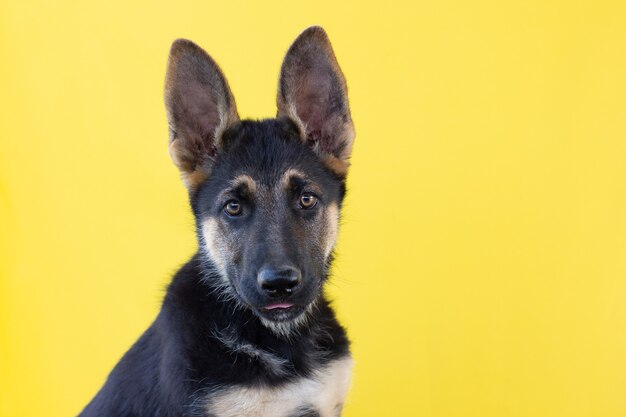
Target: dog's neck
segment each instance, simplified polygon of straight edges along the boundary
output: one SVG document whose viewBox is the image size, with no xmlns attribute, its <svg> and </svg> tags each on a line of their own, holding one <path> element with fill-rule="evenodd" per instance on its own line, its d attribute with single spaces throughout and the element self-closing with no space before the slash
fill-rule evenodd
<svg viewBox="0 0 626 417">
<path fill-rule="evenodd" d="M 195 255 L 174 279 L 169 287 L 164 308 L 171 303 L 171 308 L 186 312 L 186 325 L 190 332 L 206 333 L 209 339 L 207 343 L 228 355 L 233 355 L 243 362 L 247 361 L 256 363 L 264 369 L 269 379 L 280 379 L 296 374 L 306 374 L 313 367 L 347 353 L 348 343 L 343 330 L 337 322 L 327 300 L 322 292 L 307 312 L 305 321 L 296 326 L 289 327 L 290 332 L 281 332 L 265 323 L 250 310 L 224 293 L 219 283 L 222 279 L 211 268 L 208 260 L 200 253 Z M 185 305 L 180 305 L 178 300 L 185 300 Z"/>
</svg>

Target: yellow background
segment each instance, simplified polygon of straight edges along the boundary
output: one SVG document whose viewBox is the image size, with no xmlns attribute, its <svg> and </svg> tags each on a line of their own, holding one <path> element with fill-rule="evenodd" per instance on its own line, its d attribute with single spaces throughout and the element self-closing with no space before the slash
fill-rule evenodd
<svg viewBox="0 0 626 417">
<path fill-rule="evenodd" d="M 178 36 L 197 41 L 219 62 L 229 80 L 243 118 L 273 116 L 278 70 L 285 50 L 300 31 L 313 23 L 326 27 L 348 81 L 357 135 L 334 281 L 328 288 L 354 343 L 355 377 L 345 416 L 464 416 L 626 416 L 626 3 L 605 1 L 252 2 L 210 1 L 160 3 L 113 0 L 98 2 L 1 0 L 0 17 L 0 416 L 75 416 L 100 387 L 110 369 L 155 317 L 165 286 L 173 272 L 194 252 L 196 244 L 186 194 L 167 152 L 167 129 L 162 93 L 168 46 Z"/>
</svg>

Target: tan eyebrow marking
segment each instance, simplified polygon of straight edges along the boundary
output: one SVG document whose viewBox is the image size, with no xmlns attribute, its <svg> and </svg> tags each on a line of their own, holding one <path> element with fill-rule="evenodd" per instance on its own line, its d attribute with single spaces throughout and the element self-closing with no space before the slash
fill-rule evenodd
<svg viewBox="0 0 626 417">
<path fill-rule="evenodd" d="M 280 183 L 281 188 L 288 188 L 290 184 L 291 179 L 294 177 L 298 178 L 305 179 L 306 177 L 302 172 L 296 169 L 292 168 L 286 170 L 283 174 L 281 178 Z"/>
<path fill-rule="evenodd" d="M 232 188 L 235 188 L 241 185 L 246 185 L 248 188 L 250 192 L 252 192 L 256 191 L 256 183 L 253 179 L 253 178 L 246 174 L 241 174 L 243 175 L 239 175 L 232 180 L 229 183 Z"/>
<path fill-rule="evenodd" d="M 245 185 L 250 193 L 250 194 L 254 194 L 257 188 L 256 183 L 253 178 L 246 174 L 242 174 L 235 177 L 229 183 L 229 188 L 222 190 L 218 195 L 217 199 L 222 199 L 226 196 L 230 194 L 233 190 L 242 185 Z"/>
<path fill-rule="evenodd" d="M 280 183 L 280 187 L 283 189 L 288 189 L 290 186 L 290 181 L 294 178 L 300 179 L 304 181 L 309 181 L 306 175 L 300 171 L 291 167 L 290 169 L 286 170 L 281 178 Z M 313 182 L 309 182 L 307 186 L 314 192 L 320 194 L 322 192 L 318 185 Z"/>
</svg>

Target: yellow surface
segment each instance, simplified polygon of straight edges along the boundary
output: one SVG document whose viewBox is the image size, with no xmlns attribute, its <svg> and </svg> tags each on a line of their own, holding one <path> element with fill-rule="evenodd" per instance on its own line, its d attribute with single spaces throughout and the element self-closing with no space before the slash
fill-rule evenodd
<svg viewBox="0 0 626 417">
<path fill-rule="evenodd" d="M 112 366 L 155 317 L 168 277 L 195 251 L 195 239 L 185 191 L 167 153 L 167 128 L 162 96 L 167 51 L 173 38 L 188 37 L 206 48 L 225 70 L 243 117 L 273 116 L 277 76 L 283 54 L 298 32 L 314 23 L 326 27 L 348 81 L 357 137 L 332 291 L 340 315 L 354 341 L 355 377 L 345 416 L 444 416 L 457 417 L 626 416 L 626 3 L 619 1 L 552 1 L 272 2 L 208 1 L 160 3 L 113 0 L 98 2 L 0 1 L 0 413 L 1 417 L 68 416 L 76 415 L 100 387 Z"/>
</svg>

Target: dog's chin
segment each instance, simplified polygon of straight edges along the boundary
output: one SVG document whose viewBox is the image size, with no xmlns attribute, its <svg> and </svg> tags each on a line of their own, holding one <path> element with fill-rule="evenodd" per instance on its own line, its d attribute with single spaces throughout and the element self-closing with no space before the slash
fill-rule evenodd
<svg viewBox="0 0 626 417">
<path fill-rule="evenodd" d="M 254 313 L 259 317 L 261 324 L 277 336 L 281 338 L 290 339 L 299 335 L 301 329 L 308 321 L 309 311 L 313 303 L 305 306 L 293 306 L 286 308 L 275 308 L 271 309 L 263 308 L 255 308 Z"/>
<path fill-rule="evenodd" d="M 259 299 L 254 296 L 249 299 L 242 292 L 241 294 L 234 286 L 240 305 L 244 306 L 256 316 L 258 317 L 263 326 L 269 329 L 276 335 L 285 338 L 290 338 L 298 334 L 302 327 L 308 323 L 311 310 L 313 309 L 320 294 L 319 292 L 309 300 L 300 298 L 299 300 L 283 300 Z"/>
<path fill-rule="evenodd" d="M 285 302 L 265 304 L 257 306 L 246 303 L 248 307 L 259 319 L 262 325 L 268 329 L 277 336 L 281 338 L 290 339 L 298 335 L 301 329 L 308 321 L 309 313 L 315 302 L 314 301 L 307 304 L 293 304 Z"/>
<path fill-rule="evenodd" d="M 287 323 L 298 320 L 307 311 L 307 306 L 291 305 L 292 306 L 267 309 L 267 307 L 258 307 L 254 308 L 255 314 L 265 321 L 280 323 Z"/>
</svg>

